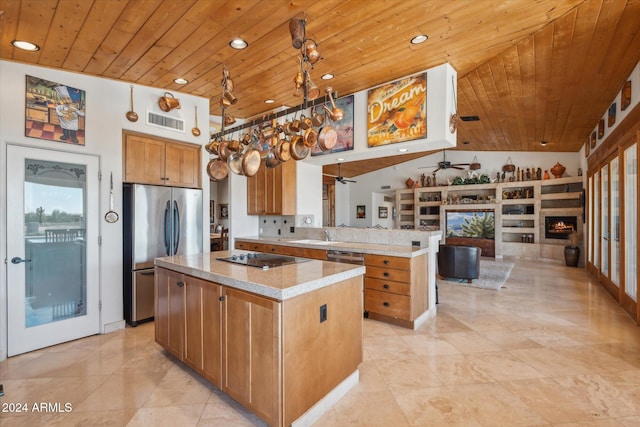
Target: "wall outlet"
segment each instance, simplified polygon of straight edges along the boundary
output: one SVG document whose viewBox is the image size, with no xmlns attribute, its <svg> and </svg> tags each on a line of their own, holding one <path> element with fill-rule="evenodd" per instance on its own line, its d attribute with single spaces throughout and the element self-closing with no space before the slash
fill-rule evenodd
<svg viewBox="0 0 640 427">
<path fill-rule="evenodd" d="M 322 304 L 324 305 L 320 306 L 320 323 L 321 323 L 327 320 L 327 306 L 326 304 Z"/>
<path fill-rule="evenodd" d="M 296 227 L 292 226 L 289 228 L 290 232 L 290 233 L 294 233 L 295 232 L 295 228 Z"/>
<path fill-rule="evenodd" d="M 420 241 L 412 241 L 412 246 L 417 246 L 417 247 L 421 246 Z"/>
<path fill-rule="evenodd" d="M 278 233 L 276 234 L 281 235 L 281 229 L 278 229 Z"/>
</svg>

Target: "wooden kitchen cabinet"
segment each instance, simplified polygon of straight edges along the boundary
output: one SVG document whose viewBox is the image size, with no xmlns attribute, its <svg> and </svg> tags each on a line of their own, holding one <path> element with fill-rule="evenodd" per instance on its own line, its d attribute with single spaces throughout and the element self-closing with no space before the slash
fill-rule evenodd
<svg viewBox="0 0 640 427">
<path fill-rule="evenodd" d="M 200 178 L 201 174 L 201 147 L 197 145 L 167 140 L 155 137 L 125 132 L 123 146 L 123 182 L 194 188 L 201 188 Z"/>
<path fill-rule="evenodd" d="M 185 345 L 184 362 L 197 371 L 219 388 L 222 383 L 222 307 L 220 300 L 222 293 L 222 286 L 220 285 L 189 276 L 185 276 Z"/>
<path fill-rule="evenodd" d="M 182 274 L 170 270 L 159 268 L 155 268 L 155 340 L 164 347 L 180 360 L 184 360 L 184 327 L 185 323 L 184 306 L 185 297 L 184 286 L 184 279 Z"/>
<path fill-rule="evenodd" d="M 294 215 L 296 202 L 296 161 L 288 161 L 275 168 L 266 168 L 263 160 L 258 171 L 253 177 L 247 179 L 247 213 L 250 215 Z"/>
<path fill-rule="evenodd" d="M 427 279 L 427 254 L 411 258 L 366 254 L 365 259 L 366 272 L 365 277 L 365 312 L 370 318 L 400 325 L 406 327 L 412 327 L 416 318 L 428 309 L 428 295 L 426 283 Z"/>
<path fill-rule="evenodd" d="M 227 394 L 241 403 L 272 426 L 276 422 L 280 402 L 278 381 L 280 354 L 280 303 L 266 298 L 225 287 L 223 291 L 223 311 L 225 330 L 223 336 L 223 384 L 221 388 Z"/>
</svg>

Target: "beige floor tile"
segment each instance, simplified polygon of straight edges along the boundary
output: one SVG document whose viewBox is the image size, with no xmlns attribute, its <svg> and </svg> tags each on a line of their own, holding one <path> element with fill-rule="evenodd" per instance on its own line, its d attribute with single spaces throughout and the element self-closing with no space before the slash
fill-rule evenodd
<svg viewBox="0 0 640 427">
<path fill-rule="evenodd" d="M 168 406 L 148 408 L 140 408 L 128 423 L 126 427 L 171 426 L 176 426 L 185 427 L 196 426 L 205 406 L 204 404 L 195 404 L 191 405 Z"/>
<path fill-rule="evenodd" d="M 394 398 L 390 391 L 380 391 L 378 392 L 372 392 L 360 393 L 350 392 L 316 422 L 313 427 L 334 427 L 338 426 L 361 427 L 410 427 L 409 422 Z"/>
<path fill-rule="evenodd" d="M 455 387 L 433 387 L 431 388 L 421 388 L 405 389 L 392 391 L 399 406 L 412 426 L 452 426 L 469 427 L 482 426 L 471 414 L 469 410 L 461 403 Z"/>
<path fill-rule="evenodd" d="M 145 401 L 162 380 L 165 374 L 135 373 L 129 373 L 125 375 L 112 375 L 82 402 L 77 409 L 79 411 L 92 411 L 117 410 L 131 408 L 140 408 Z"/>
<path fill-rule="evenodd" d="M 440 335 L 441 339 L 447 342 L 464 354 L 469 353 L 487 352 L 500 350 L 500 348 L 496 345 L 476 332 L 461 332 L 457 333 L 445 333 Z"/>
<path fill-rule="evenodd" d="M 167 373 L 158 385 L 144 402 L 143 407 L 174 406 L 179 406 L 199 404 L 204 404 L 208 402 L 211 396 L 212 391 L 215 387 L 186 366 L 174 364 Z"/>
<path fill-rule="evenodd" d="M 436 374 L 416 355 L 410 358 L 396 359 L 381 359 L 375 360 L 375 364 L 388 387 L 391 391 L 401 389 L 408 388 L 443 385 Z"/>
<path fill-rule="evenodd" d="M 401 337 L 409 346 L 414 353 L 420 356 L 430 356 L 452 354 L 460 354 L 460 351 L 451 344 L 443 339 L 424 334 L 416 334 L 412 335 L 406 335 Z"/>
<path fill-rule="evenodd" d="M 456 355 L 446 355 L 424 358 L 423 359 L 444 385 L 451 385 L 470 384 L 494 382 L 495 381 L 483 367 L 476 364 L 476 360 L 469 355 L 458 354 Z"/>
<path fill-rule="evenodd" d="M 381 336 L 377 337 L 367 336 L 364 339 L 364 347 L 371 360 L 384 359 L 394 359 L 412 357 L 416 355 L 411 348 L 400 336 L 394 335 L 389 335 L 387 336 Z"/>
<path fill-rule="evenodd" d="M 640 416 L 634 416 L 636 417 L 631 417 L 617 418 L 616 421 L 625 427 L 636 427 L 640 425 Z"/>
<path fill-rule="evenodd" d="M 524 336 L 523 335 L 522 330 L 489 330 L 485 331 L 480 331 L 477 333 L 503 350 L 509 350 L 533 348 L 538 348 L 542 347 L 540 344 Z"/>
</svg>

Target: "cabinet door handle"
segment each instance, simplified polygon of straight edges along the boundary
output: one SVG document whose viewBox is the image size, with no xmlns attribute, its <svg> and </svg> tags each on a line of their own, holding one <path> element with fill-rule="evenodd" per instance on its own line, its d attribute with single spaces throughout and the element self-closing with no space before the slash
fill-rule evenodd
<svg viewBox="0 0 640 427">
<path fill-rule="evenodd" d="M 176 282 L 176 284 L 178 287 L 182 287 L 184 286 L 184 282 L 180 281 Z"/>
<path fill-rule="evenodd" d="M 219 299 L 219 301 L 224 301 L 225 299 L 225 297 L 224 296 L 220 296 Z"/>
<path fill-rule="evenodd" d="M 388 289 L 391 287 L 387 284 L 384 284 L 383 287 L 384 289 Z"/>
<path fill-rule="evenodd" d="M 390 303 L 388 302 L 383 302 L 383 304 L 385 307 L 389 307 L 390 305 Z"/>
<path fill-rule="evenodd" d="M 389 265 L 390 263 L 390 261 L 389 260 L 385 260 L 382 262 L 386 265 Z"/>
<path fill-rule="evenodd" d="M 389 274 L 391 273 L 385 272 L 384 271 L 383 276 L 388 277 L 391 275 Z"/>
</svg>

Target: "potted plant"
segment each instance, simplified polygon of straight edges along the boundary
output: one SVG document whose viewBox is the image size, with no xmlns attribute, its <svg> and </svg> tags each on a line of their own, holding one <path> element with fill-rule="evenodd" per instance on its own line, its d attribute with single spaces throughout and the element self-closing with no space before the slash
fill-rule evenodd
<svg viewBox="0 0 640 427">
<path fill-rule="evenodd" d="M 579 233 L 575 229 L 568 235 L 569 244 L 564 247 L 565 266 L 577 267 L 579 262 L 580 256 L 580 249 L 579 245 L 580 237 Z"/>
</svg>

